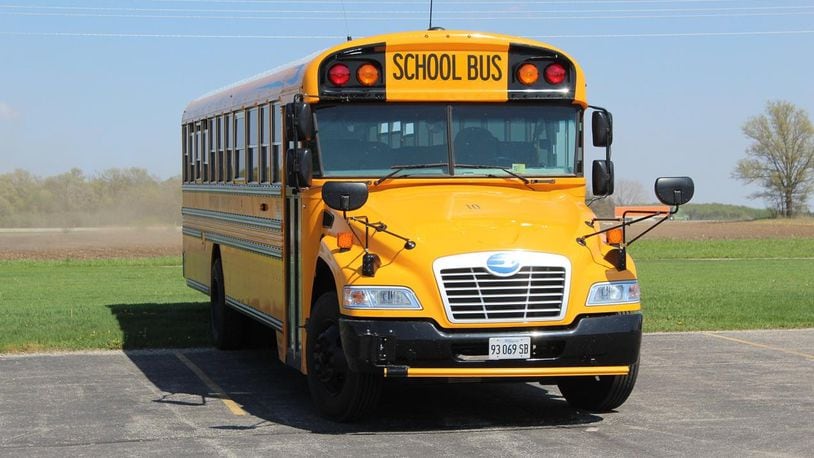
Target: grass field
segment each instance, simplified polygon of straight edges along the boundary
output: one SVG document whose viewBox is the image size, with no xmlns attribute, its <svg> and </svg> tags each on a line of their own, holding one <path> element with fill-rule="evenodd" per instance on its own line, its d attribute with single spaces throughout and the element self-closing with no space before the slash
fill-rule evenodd
<svg viewBox="0 0 814 458">
<path fill-rule="evenodd" d="M 206 297 L 186 287 L 181 274 L 180 257 L 124 260 L 52 261 L 0 261 L 0 352 L 36 351 L 60 349 L 109 349 L 155 347 L 189 347 L 209 345 L 208 305 L 201 302 Z"/>
<path fill-rule="evenodd" d="M 165 257 L 122 260 L 106 259 L 75 261 L 0 261 L 0 352 L 18 352 L 71 349 L 106 349 L 160 347 L 189 347 L 210 345 L 206 297 L 186 287 L 181 274 L 180 257 Z M 631 247 L 630 252 L 637 262 L 642 289 L 646 331 L 671 331 L 814 327 L 814 256 L 814 239 L 783 239 L 690 241 L 686 240 L 644 240 Z"/>
</svg>

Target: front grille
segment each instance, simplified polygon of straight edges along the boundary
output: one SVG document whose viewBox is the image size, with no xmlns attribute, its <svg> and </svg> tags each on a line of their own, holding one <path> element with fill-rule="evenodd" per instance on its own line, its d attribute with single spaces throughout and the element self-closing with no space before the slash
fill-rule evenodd
<svg viewBox="0 0 814 458">
<path fill-rule="evenodd" d="M 559 266 L 524 266 L 514 275 L 507 277 L 494 276 L 485 267 L 463 267 L 440 269 L 440 279 L 442 292 L 452 321 L 532 321 L 556 319 L 561 317 L 567 282 L 566 268 Z"/>
</svg>

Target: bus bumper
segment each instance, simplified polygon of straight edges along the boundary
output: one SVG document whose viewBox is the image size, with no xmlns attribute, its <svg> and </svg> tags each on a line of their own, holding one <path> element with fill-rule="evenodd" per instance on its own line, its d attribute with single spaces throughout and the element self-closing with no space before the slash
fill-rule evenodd
<svg viewBox="0 0 814 458">
<path fill-rule="evenodd" d="M 538 328 L 452 331 L 439 329 L 431 321 L 366 320 L 345 318 L 339 319 L 342 343 L 349 367 L 355 371 L 380 373 L 387 377 L 470 378 L 525 378 L 530 379 L 587 375 L 627 375 L 630 365 L 638 361 L 641 339 L 642 317 L 640 313 L 598 316 L 583 316 L 572 326 L 558 329 Z M 490 360 L 488 356 L 489 338 L 530 336 L 532 346 L 531 357 L 527 359 Z"/>
</svg>

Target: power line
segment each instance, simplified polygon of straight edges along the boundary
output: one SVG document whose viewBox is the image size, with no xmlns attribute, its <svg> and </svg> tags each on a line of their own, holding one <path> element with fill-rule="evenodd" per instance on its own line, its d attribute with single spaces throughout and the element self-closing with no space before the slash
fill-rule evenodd
<svg viewBox="0 0 814 458">
<path fill-rule="evenodd" d="M 769 17 L 807 15 L 814 15 L 814 11 L 800 11 L 796 12 L 747 12 L 725 13 L 695 14 L 674 14 L 666 15 L 652 14 L 603 16 L 591 15 L 557 16 L 528 15 L 516 16 L 488 17 L 483 16 L 471 17 L 458 15 L 452 16 L 436 16 L 435 19 L 476 20 L 607 20 L 652 19 L 719 18 L 754 17 Z M 334 21 L 336 17 L 317 17 L 312 15 L 302 16 L 272 16 L 198 15 L 168 15 L 112 13 L 68 13 L 0 11 L 0 15 L 31 17 L 71 17 L 94 18 L 135 19 L 181 19 L 196 20 L 200 19 L 217 20 L 281 20 L 279 19 Z M 400 15 L 396 17 L 368 16 L 357 15 L 345 19 L 349 21 L 414 21 L 427 19 L 425 17 Z"/>
<path fill-rule="evenodd" d="M 276 13 L 327 14 L 341 14 L 342 10 L 266 9 L 212 9 L 190 8 L 151 8 L 117 7 L 62 6 L 46 5 L 0 5 L 4 9 L 53 10 L 82 11 L 107 11 L 140 12 L 148 13 L 161 12 L 167 13 L 174 12 L 183 13 L 187 12 L 198 13 L 224 13 L 263 14 Z M 517 11 L 495 10 L 485 10 L 467 11 L 468 14 L 573 14 L 600 13 L 645 13 L 694 12 L 698 13 L 709 12 L 740 11 L 758 11 L 799 10 L 814 9 L 814 6 L 761 6 L 737 7 L 685 8 L 653 8 L 631 9 L 598 9 L 576 10 L 531 10 Z M 381 12 L 365 10 L 363 14 L 379 14 L 391 16 L 395 14 L 424 14 L 424 10 L 390 10 Z M 439 14 L 460 14 L 460 11 L 448 10 L 446 11 L 438 11 Z"/>
<path fill-rule="evenodd" d="M 132 33 L 101 33 L 79 32 L 12 32 L 0 31 L 0 35 L 30 37 L 36 36 L 47 37 L 91 37 L 114 38 L 162 38 L 185 39 L 247 39 L 280 40 L 322 39 L 345 39 L 340 35 L 214 35 L 192 34 L 154 34 Z M 773 31 L 712 32 L 686 32 L 664 33 L 614 34 L 576 34 L 554 35 L 527 35 L 528 38 L 542 39 L 561 38 L 648 38 L 671 37 L 711 37 L 744 36 L 789 35 L 814 34 L 814 30 L 777 30 Z"/>
</svg>

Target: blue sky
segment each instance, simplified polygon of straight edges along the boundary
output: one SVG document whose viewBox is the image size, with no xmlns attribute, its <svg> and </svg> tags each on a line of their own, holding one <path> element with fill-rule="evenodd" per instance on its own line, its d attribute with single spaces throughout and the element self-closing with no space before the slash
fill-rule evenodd
<svg viewBox="0 0 814 458">
<path fill-rule="evenodd" d="M 343 41 L 346 35 L 359 36 L 427 28 L 428 1 L 152 0 L 0 0 L 0 174 L 22 167 L 44 177 L 78 167 L 91 174 L 112 167 L 144 167 L 162 178 L 179 174 L 179 124 L 184 105 L 201 94 Z M 732 169 L 749 144 L 739 128 L 750 117 L 760 113 L 768 100 L 785 99 L 814 114 L 814 1 L 659 0 L 487 1 L 435 0 L 434 24 L 447 28 L 497 32 L 537 38 L 564 49 L 579 61 L 586 72 L 590 102 L 611 109 L 615 120 L 614 159 L 619 178 L 638 181 L 649 190 L 656 176 L 691 175 L 696 181 L 696 202 L 720 202 L 763 207 L 764 203 L 746 198 L 753 190 L 730 178 Z M 588 160 L 601 157 L 600 150 L 588 151 Z"/>
</svg>

